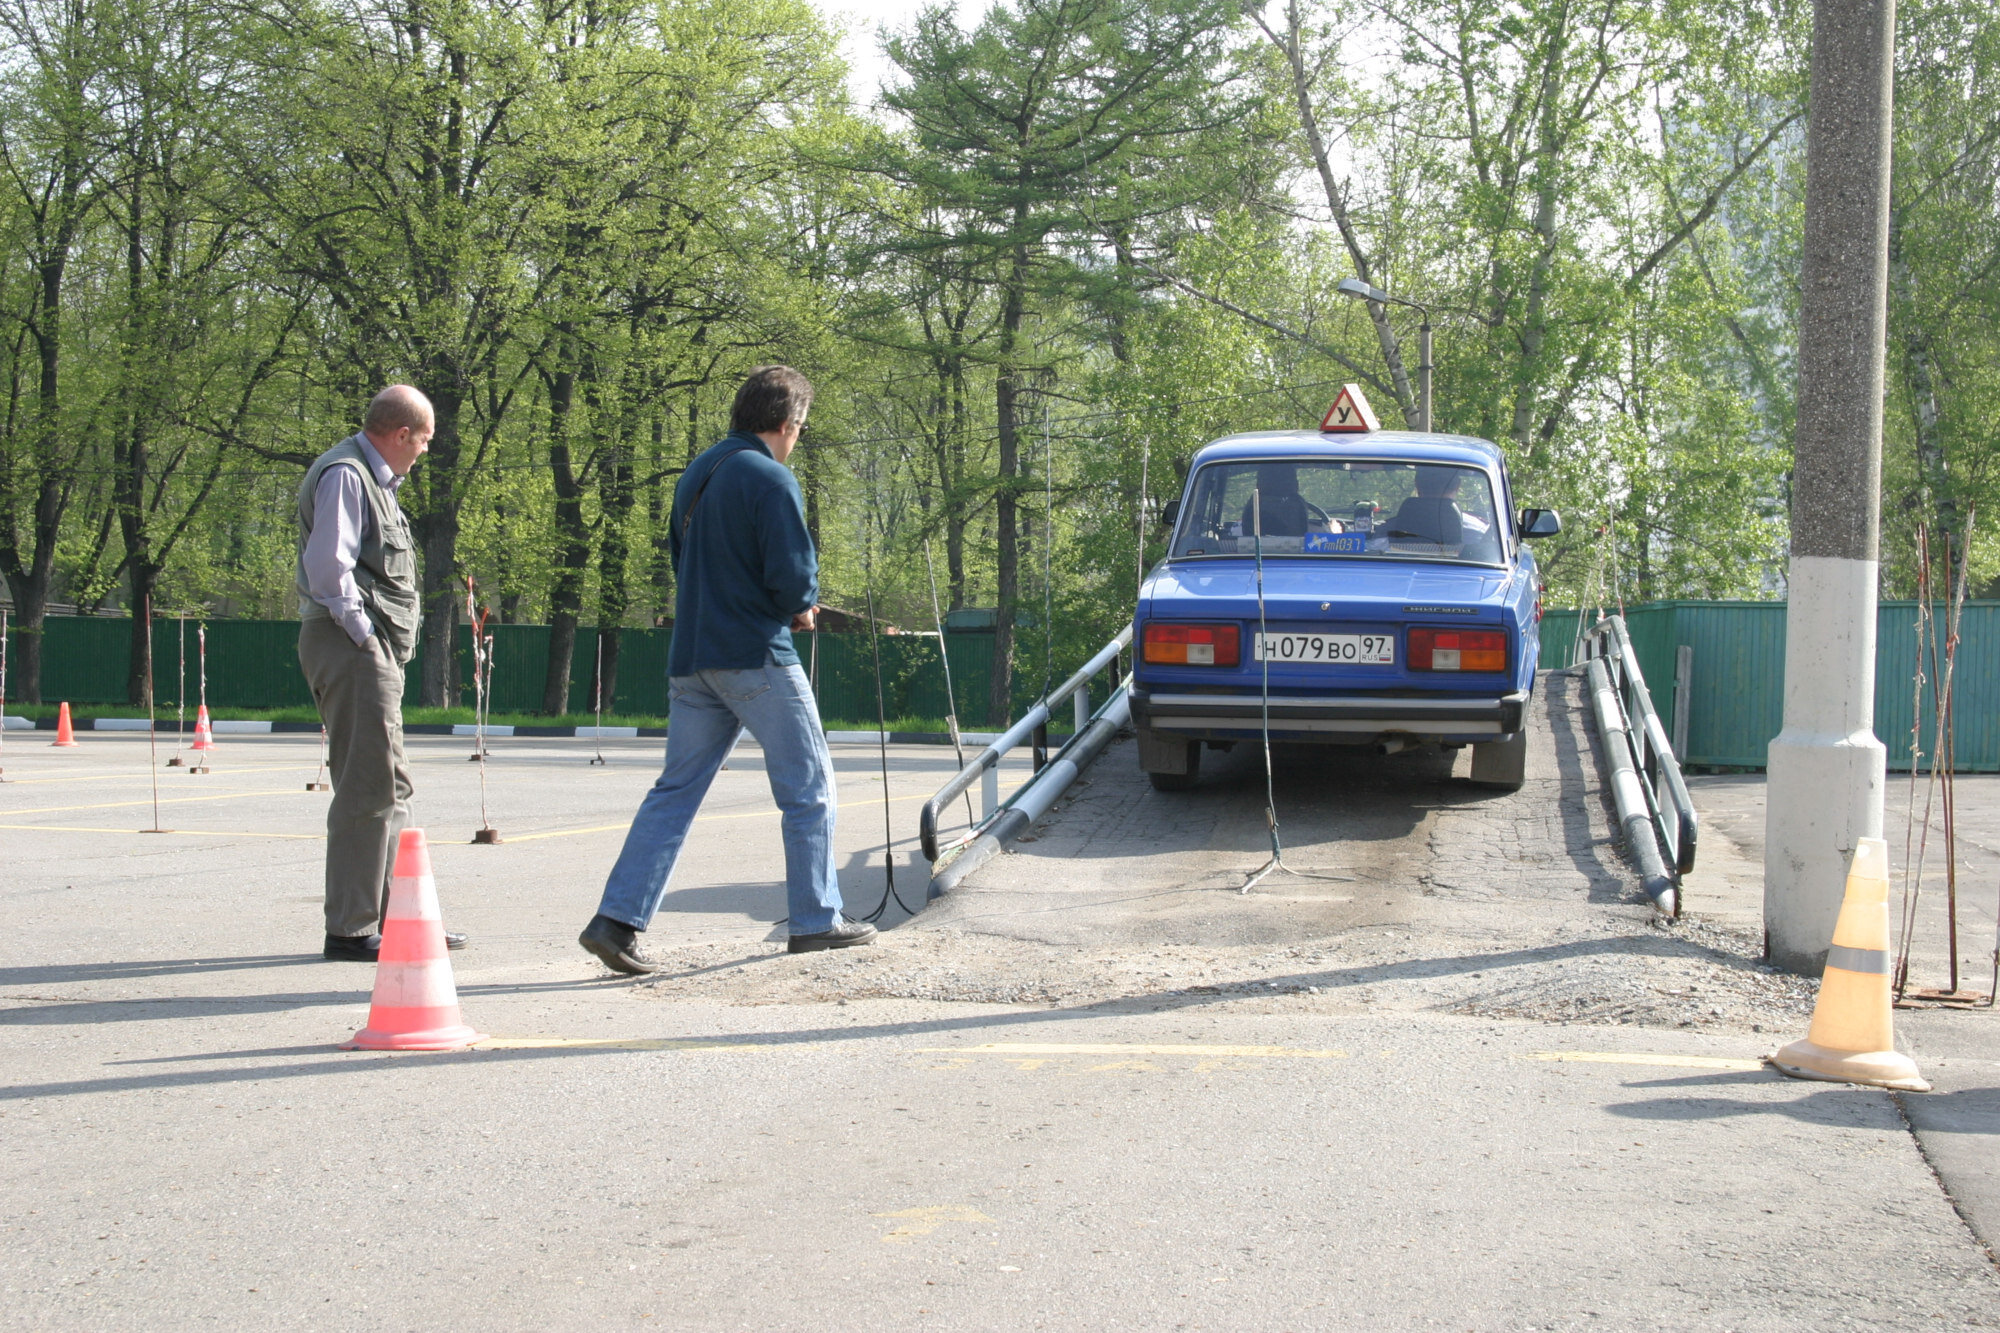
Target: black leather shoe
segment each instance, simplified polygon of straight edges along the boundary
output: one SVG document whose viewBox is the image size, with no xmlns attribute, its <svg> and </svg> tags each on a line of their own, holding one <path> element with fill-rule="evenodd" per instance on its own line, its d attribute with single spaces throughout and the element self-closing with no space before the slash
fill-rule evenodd
<svg viewBox="0 0 2000 1333">
<path fill-rule="evenodd" d="M 377 962 L 382 938 L 378 933 L 362 936 L 339 936 L 328 933 L 325 937 L 323 959 L 331 961 L 348 961 Z"/>
<path fill-rule="evenodd" d="M 639 946 L 636 939 L 637 931 L 631 926 L 600 914 L 595 916 L 579 936 L 580 945 L 614 971 L 631 975 L 645 975 L 661 971 L 663 964 L 649 957 Z"/>
<path fill-rule="evenodd" d="M 460 950 L 466 947 L 469 937 L 463 933 L 445 931 L 444 936 L 448 950 Z"/>
<path fill-rule="evenodd" d="M 878 933 L 873 925 L 863 922 L 840 920 L 829 931 L 812 934 L 789 936 L 788 952 L 795 953 L 860 946 L 874 942 Z"/>
</svg>

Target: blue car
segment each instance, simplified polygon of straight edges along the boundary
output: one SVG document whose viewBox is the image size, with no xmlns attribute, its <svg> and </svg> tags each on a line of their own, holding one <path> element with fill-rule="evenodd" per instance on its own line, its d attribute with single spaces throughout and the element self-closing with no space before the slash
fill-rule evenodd
<svg viewBox="0 0 2000 1333">
<path fill-rule="evenodd" d="M 1169 553 L 1144 580 L 1135 615 L 1131 707 L 1142 768 L 1161 791 L 1195 786 L 1202 750 L 1261 740 L 1267 657 L 1269 729 L 1273 742 L 1370 746 L 1383 755 L 1414 746 L 1473 747 L 1472 781 L 1518 789 L 1526 766 L 1525 714 L 1536 678 L 1541 583 L 1526 541 L 1561 531 L 1554 510 L 1516 510 L 1501 451 L 1485 439 L 1377 429 L 1356 433 L 1273 431 L 1233 435 L 1203 447 L 1192 461 L 1184 494 L 1162 514 L 1172 531 Z M 1263 628 L 1260 634 L 1256 551 L 1263 556 Z"/>
</svg>

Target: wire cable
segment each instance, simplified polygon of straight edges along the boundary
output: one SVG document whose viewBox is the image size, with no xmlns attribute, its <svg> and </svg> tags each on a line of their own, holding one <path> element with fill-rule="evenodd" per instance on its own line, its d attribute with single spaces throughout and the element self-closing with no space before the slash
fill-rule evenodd
<svg viewBox="0 0 2000 1333">
<path fill-rule="evenodd" d="M 1270 675 L 1261 524 L 1261 498 L 1259 488 L 1253 487 L 1251 495 L 1256 575 L 1255 580 L 1258 614 L 1258 634 L 1255 649 L 1261 664 L 1261 723 L 1263 758 L 1267 800 L 1265 810 L 1271 849 L 1271 855 L 1238 890 L 1246 896 L 1252 888 L 1275 871 L 1299 877 L 1353 883 L 1352 877 L 1296 870 L 1285 863 L 1275 808 L 1274 774 L 1269 722 L 1269 683 Z"/>
<path fill-rule="evenodd" d="M 881 918 L 892 900 L 910 917 L 917 912 L 901 899 L 894 880 L 894 847 L 886 747 L 887 743 L 886 708 L 879 640 L 879 630 L 873 594 L 872 558 L 872 537 L 864 514 L 864 582 L 874 674 L 878 722 L 878 743 L 885 837 L 885 890 L 875 909 L 860 919 L 871 924 Z"/>
</svg>

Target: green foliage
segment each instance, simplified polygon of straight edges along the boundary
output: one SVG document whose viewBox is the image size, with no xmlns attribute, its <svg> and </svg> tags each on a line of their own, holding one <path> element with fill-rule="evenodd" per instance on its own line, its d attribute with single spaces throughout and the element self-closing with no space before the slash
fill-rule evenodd
<svg viewBox="0 0 2000 1333">
<path fill-rule="evenodd" d="M 593 664 L 575 658 L 579 627 L 658 624 L 674 610 L 663 525 L 680 468 L 721 433 L 735 383 L 754 364 L 794 363 L 819 385 L 811 426 L 794 461 L 821 553 L 824 602 L 920 630 L 949 610 L 998 607 L 1001 627 L 963 716 L 992 717 L 1115 633 L 1162 538 L 1153 519 L 1203 442 L 1240 429 L 1311 426 L 1343 382 L 1362 384 L 1387 422 L 1415 416 L 1417 311 L 1336 296 L 1351 274 L 1425 306 L 1435 327 L 1437 426 L 1496 439 L 1510 454 L 1520 503 L 1561 508 L 1569 530 L 1540 548 L 1552 602 L 1782 594 L 1809 12 L 1801 0 L 1397 1 L 1004 0 L 979 16 L 926 11 L 886 44 L 898 75 L 875 113 L 848 104 L 831 28 L 802 0 L 292 0 L 252 7 L 193 0 L 5 0 L 0 35 L 0 561 L 19 620 L 56 601 L 273 616 L 291 614 L 295 494 L 303 463 L 353 429 L 362 402 L 385 381 L 415 382 L 439 405 L 439 435 L 403 495 L 419 526 L 427 597 L 424 699 L 459 703 L 466 667 L 447 650 L 469 576 L 503 620 L 551 623 L 544 703 L 558 712 Z M 1917 520 L 1971 539 L 1975 582 L 2000 577 L 2000 344 L 1999 24 L 1974 0 L 1915 0 L 1902 6 L 1884 522 L 1885 586 L 1908 589 Z"/>
</svg>

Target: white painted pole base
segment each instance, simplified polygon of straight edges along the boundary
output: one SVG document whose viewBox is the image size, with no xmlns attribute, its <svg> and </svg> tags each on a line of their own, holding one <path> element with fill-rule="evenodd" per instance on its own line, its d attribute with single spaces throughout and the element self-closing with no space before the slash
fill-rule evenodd
<svg viewBox="0 0 2000 1333">
<path fill-rule="evenodd" d="M 1886 749 L 1873 733 L 1876 562 L 1822 557 L 1795 557 L 1791 565 L 1783 732 L 1768 746 L 1764 914 L 1768 959 L 1774 966 L 1806 976 L 1821 973 L 1843 899 L 1849 862 L 1861 837 L 1882 837 Z"/>
</svg>

